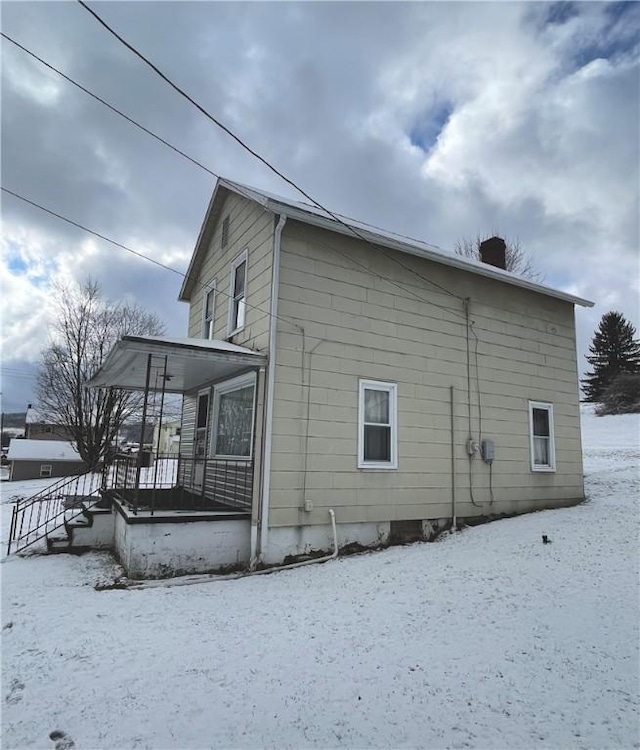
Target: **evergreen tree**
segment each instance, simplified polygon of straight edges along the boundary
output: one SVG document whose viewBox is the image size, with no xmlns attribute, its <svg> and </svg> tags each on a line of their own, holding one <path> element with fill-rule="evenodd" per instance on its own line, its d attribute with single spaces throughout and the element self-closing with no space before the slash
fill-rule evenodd
<svg viewBox="0 0 640 750">
<path fill-rule="evenodd" d="M 581 382 L 587 402 L 600 402 L 605 391 L 620 374 L 626 373 L 635 374 L 640 373 L 640 343 L 635 337 L 636 332 L 634 326 L 626 320 L 623 315 L 614 310 L 603 315 L 589 348 L 591 354 L 586 357 L 592 369 Z"/>
</svg>

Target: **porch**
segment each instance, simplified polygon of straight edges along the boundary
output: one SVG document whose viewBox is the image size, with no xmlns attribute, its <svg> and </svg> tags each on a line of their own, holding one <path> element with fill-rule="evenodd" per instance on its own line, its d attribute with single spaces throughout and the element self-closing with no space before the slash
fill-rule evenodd
<svg viewBox="0 0 640 750">
<path fill-rule="evenodd" d="M 153 455 L 148 466 L 140 466 L 138 455 L 116 455 L 111 466 L 107 468 L 104 495 L 111 500 L 116 500 L 134 515 L 170 511 L 208 512 L 213 511 L 229 511 L 250 514 L 252 501 L 253 479 L 253 460 L 220 459 L 204 457 L 197 458 L 180 455 Z"/>
<path fill-rule="evenodd" d="M 252 553 L 253 525 L 259 523 L 260 451 L 264 414 L 264 391 L 266 355 L 222 341 L 124 336 L 86 386 L 141 391 L 141 429 L 139 445 L 143 446 L 146 427 L 152 421 L 163 421 L 168 393 L 182 396 L 181 447 L 179 454 L 161 455 L 158 450 L 111 456 L 108 462 L 81 475 L 63 479 L 32 497 L 19 500 L 13 509 L 9 549 L 17 552 L 45 541 L 50 551 L 76 551 L 100 548 L 113 550 L 130 577 L 162 577 L 180 572 L 200 572 L 249 564 Z"/>
<path fill-rule="evenodd" d="M 134 514 L 173 511 L 201 513 L 218 511 L 251 514 L 257 482 L 256 446 L 262 434 L 264 371 L 267 355 L 223 341 L 198 339 L 169 339 L 145 336 L 125 336 L 117 343 L 98 372 L 87 382 L 87 387 L 116 388 L 142 392 L 141 446 L 147 423 L 162 421 L 168 395 L 175 394 L 182 396 L 180 449 L 178 455 L 161 455 L 153 445 L 151 462 L 144 459 L 146 454 L 116 455 L 107 475 L 107 495 Z"/>
</svg>

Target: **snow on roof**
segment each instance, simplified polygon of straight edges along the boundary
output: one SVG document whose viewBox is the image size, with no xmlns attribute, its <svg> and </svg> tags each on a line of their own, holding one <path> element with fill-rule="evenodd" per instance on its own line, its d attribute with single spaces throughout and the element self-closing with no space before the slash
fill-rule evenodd
<svg viewBox="0 0 640 750">
<path fill-rule="evenodd" d="M 79 455 L 73 443 L 65 441 L 41 440 L 17 439 L 15 438 L 11 440 L 7 456 L 8 460 L 61 461 L 77 461 L 81 460 Z"/>
<path fill-rule="evenodd" d="M 367 242 L 421 257 L 468 272 L 487 277 L 585 307 L 593 307 L 593 302 L 522 277 L 488 264 L 456 255 L 434 245 L 360 221 L 336 212 L 329 212 L 309 203 L 286 198 L 220 177 L 217 182 L 179 297 L 180 301 L 188 299 L 194 272 L 199 262 L 199 257 L 207 246 L 207 228 L 218 190 L 222 187 L 257 203 L 273 213 L 284 215 L 292 219 L 351 236 L 355 235 Z"/>
<path fill-rule="evenodd" d="M 37 410 L 30 406 L 29 407 L 26 412 L 25 419 L 25 423 L 30 424 L 38 423 L 42 421 L 42 417 Z"/>
</svg>

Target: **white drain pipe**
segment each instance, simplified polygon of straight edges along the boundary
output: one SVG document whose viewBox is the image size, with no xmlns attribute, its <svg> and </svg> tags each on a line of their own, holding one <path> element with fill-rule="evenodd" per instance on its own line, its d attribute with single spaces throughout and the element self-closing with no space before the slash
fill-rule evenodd
<svg viewBox="0 0 640 750">
<path fill-rule="evenodd" d="M 189 576 L 173 579 L 165 579 L 141 581 L 134 581 L 120 585 L 106 586 L 99 590 L 106 590 L 126 588 L 137 589 L 164 587 L 185 586 L 218 581 L 236 580 L 257 575 L 264 575 L 314 564 L 323 563 L 338 558 L 339 549 L 334 509 L 328 509 L 331 521 L 333 538 L 333 552 L 326 556 L 275 567 L 239 573 L 225 575 L 207 574 Z"/>
</svg>

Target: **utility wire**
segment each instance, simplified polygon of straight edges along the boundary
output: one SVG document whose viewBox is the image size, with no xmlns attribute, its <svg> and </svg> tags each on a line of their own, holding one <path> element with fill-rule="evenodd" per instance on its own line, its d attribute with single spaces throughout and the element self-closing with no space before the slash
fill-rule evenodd
<svg viewBox="0 0 640 750">
<path fill-rule="evenodd" d="M 1 190 L 24 202 L 45 212 L 65 222 L 105 241 L 161 268 L 169 271 L 183 278 L 187 278 L 187 274 L 152 258 L 87 227 L 77 222 L 47 208 L 3 186 L 2 185 Z M 299 328 L 301 328 L 295 321 L 276 315 L 256 305 L 246 303 L 246 308 L 255 310 L 263 314 L 287 324 Z M 223 296 L 232 301 L 233 295 L 220 289 L 216 288 L 215 293 Z M 201 282 L 197 282 L 197 286 L 206 291 L 211 291 L 210 286 Z"/>
<path fill-rule="evenodd" d="M 111 244 L 127 251 L 164 269 L 185 278 L 185 274 L 170 266 L 164 264 L 150 257 L 132 249 L 93 230 L 75 221 L 53 211 L 3 186 L 1 186 L 2 191 L 7 193 L 67 223 L 93 235 Z"/>
<path fill-rule="evenodd" d="M 369 245 L 373 244 L 352 226 L 341 219 L 339 215 L 332 212 L 306 192 L 245 142 L 223 123 L 188 94 L 131 44 L 127 41 L 82 0 L 77 0 L 80 5 L 89 13 L 111 34 L 136 56 L 152 69 L 155 73 L 206 117 L 226 133 L 244 149 L 262 163 L 271 171 L 292 187 L 312 204 L 321 210 L 352 234 Z M 442 287 L 443 291 L 457 298 L 457 296 Z"/>
<path fill-rule="evenodd" d="M 61 71 L 46 61 L 5 33 L 0 31 L 1 37 L 10 42 L 43 65 L 109 109 L 123 118 L 130 123 L 197 166 L 217 179 L 219 176 L 200 162 L 187 154 L 135 120 Z"/>
<path fill-rule="evenodd" d="M 0 32 L 0 36 L 10 42 L 49 69 L 124 119 L 203 170 L 215 178 L 220 178 L 217 174 L 201 163 L 132 118 L 55 67 L 21 44 L 4 32 Z M 441 285 L 406 265 L 389 253 L 382 251 L 387 258 L 414 274 L 427 283 L 452 296 L 463 299 Z M 374 230 L 387 231 L 378 226 L 346 216 L 336 215 L 351 221 L 356 221 Z M 387 232 L 401 238 L 416 242 L 421 242 L 415 238 L 395 232 Z M 353 230 L 357 236 L 372 247 L 372 243 Z M 235 184 L 239 191 L 246 197 L 250 197 L 242 190 L 240 185 Z M 442 250 L 436 246 L 432 246 L 437 249 Z"/>
</svg>

